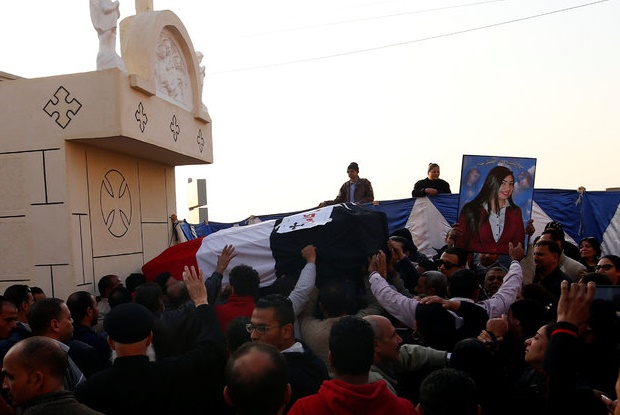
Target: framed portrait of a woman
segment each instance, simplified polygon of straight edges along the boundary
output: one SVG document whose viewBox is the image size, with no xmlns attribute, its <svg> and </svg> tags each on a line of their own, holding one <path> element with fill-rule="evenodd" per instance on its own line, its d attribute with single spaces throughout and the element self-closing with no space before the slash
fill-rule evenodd
<svg viewBox="0 0 620 415">
<path fill-rule="evenodd" d="M 460 234 L 456 242 L 456 247 L 472 252 L 502 254 L 508 254 L 509 243 L 525 245 L 525 228 L 531 216 L 536 160 L 532 158 L 524 158 L 489 156 L 464 155 L 463 159 L 459 198 L 458 225 Z"/>
</svg>

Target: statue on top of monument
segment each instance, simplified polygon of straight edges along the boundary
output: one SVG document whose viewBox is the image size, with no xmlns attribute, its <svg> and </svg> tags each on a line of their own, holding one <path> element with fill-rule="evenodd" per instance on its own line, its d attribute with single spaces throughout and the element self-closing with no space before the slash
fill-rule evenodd
<svg viewBox="0 0 620 415">
<path fill-rule="evenodd" d="M 126 71 L 121 57 L 116 52 L 116 38 L 117 22 L 120 17 L 119 4 L 118 0 L 90 0 L 90 11 L 92 23 L 98 34 L 99 38 L 99 50 L 97 56 L 97 70 L 100 70 L 117 67 L 122 70 Z"/>
</svg>

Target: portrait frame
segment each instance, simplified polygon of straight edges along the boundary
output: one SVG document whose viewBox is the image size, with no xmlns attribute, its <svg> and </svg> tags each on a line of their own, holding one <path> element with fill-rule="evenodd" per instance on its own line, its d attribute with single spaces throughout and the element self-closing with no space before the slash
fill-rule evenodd
<svg viewBox="0 0 620 415">
<path fill-rule="evenodd" d="M 508 244 L 521 242 L 525 250 L 525 239 L 524 230 L 532 214 L 533 195 L 536 166 L 536 158 L 498 156 L 464 155 L 461 173 L 458 209 L 458 226 L 460 234 L 456 242 L 456 247 L 470 252 L 502 254 L 508 254 Z M 508 190 L 511 182 L 503 180 L 502 175 L 512 175 L 514 179 L 512 191 Z M 497 212 L 490 208 L 497 202 L 505 207 Z M 502 183 L 506 184 L 501 192 L 499 187 Z"/>
</svg>

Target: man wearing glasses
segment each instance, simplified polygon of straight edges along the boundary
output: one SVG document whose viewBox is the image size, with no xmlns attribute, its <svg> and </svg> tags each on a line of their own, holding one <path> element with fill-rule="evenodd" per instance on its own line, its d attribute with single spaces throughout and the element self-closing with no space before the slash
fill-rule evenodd
<svg viewBox="0 0 620 415">
<path fill-rule="evenodd" d="M 299 398 L 317 393 L 322 382 L 329 379 L 327 368 L 322 360 L 313 353 L 308 346 L 294 337 L 294 330 L 295 314 L 291 300 L 279 294 L 272 294 L 258 299 L 252 312 L 251 321 L 246 327 L 251 336 L 251 341 L 266 343 L 276 347 L 283 355 L 287 361 L 289 369 L 289 381 L 291 385 L 292 395 L 289 407 Z"/>
<path fill-rule="evenodd" d="M 447 248 L 441 255 L 440 259 L 437 261 L 438 269 L 441 272 L 449 279 L 452 274 L 457 270 L 466 268 L 467 252 L 464 251 L 458 248 Z"/>
</svg>

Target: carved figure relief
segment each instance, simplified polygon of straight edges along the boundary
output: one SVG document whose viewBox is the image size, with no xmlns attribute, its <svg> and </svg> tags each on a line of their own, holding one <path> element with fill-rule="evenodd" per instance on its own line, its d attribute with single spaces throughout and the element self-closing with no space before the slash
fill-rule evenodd
<svg viewBox="0 0 620 415">
<path fill-rule="evenodd" d="M 170 34 L 164 30 L 160 35 L 157 45 L 155 72 L 157 95 L 172 101 L 187 108 L 191 108 L 191 85 L 186 62 L 177 45 Z"/>
</svg>

